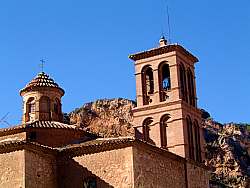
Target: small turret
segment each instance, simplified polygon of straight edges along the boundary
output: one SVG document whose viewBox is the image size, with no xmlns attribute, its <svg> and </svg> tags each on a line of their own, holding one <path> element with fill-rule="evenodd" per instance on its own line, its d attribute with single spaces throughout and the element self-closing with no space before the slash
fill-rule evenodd
<svg viewBox="0 0 250 188">
<path fill-rule="evenodd" d="M 62 88 L 60 88 L 58 84 L 46 74 L 44 72 L 40 72 L 30 83 L 27 84 L 25 88 L 20 91 L 20 94 L 23 98 L 23 115 L 22 122 L 25 123 L 37 121 L 56 121 L 61 122 L 63 121 L 63 117 L 61 105 L 61 99 L 65 92 Z"/>
</svg>

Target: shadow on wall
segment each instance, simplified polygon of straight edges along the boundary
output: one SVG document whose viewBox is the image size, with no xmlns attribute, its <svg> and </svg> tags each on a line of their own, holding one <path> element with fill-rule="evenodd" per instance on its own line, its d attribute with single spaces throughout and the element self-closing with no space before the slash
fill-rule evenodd
<svg viewBox="0 0 250 188">
<path fill-rule="evenodd" d="M 98 177 L 86 168 L 82 166 L 78 163 L 72 159 L 61 159 L 58 163 L 58 184 L 60 188 L 87 188 L 114 188 L 114 187 Z"/>
<path fill-rule="evenodd" d="M 154 141 L 149 137 L 148 136 L 147 140 L 145 140 L 144 135 L 139 131 L 135 128 L 135 137 L 138 139 L 153 145 L 156 145 Z"/>
</svg>

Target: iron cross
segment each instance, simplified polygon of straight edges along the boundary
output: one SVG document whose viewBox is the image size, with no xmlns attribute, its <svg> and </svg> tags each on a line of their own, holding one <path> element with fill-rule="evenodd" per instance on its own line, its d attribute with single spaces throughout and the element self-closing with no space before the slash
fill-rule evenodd
<svg viewBox="0 0 250 188">
<path fill-rule="evenodd" d="M 40 66 L 42 70 L 42 73 L 44 71 L 44 67 L 45 61 L 46 60 L 42 59 L 39 61 L 41 62 Z"/>
</svg>

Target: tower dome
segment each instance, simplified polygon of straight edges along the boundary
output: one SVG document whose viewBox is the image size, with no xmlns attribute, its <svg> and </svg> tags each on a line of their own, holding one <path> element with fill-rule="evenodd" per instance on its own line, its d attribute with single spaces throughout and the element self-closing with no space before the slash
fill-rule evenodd
<svg viewBox="0 0 250 188">
<path fill-rule="evenodd" d="M 63 119 L 62 111 L 61 106 L 61 99 L 65 92 L 64 91 L 50 76 L 43 72 L 41 72 L 29 83 L 20 91 L 20 94 L 23 98 L 23 117 L 22 119 L 23 123 L 31 122 L 36 121 L 56 121 L 61 122 Z"/>
</svg>

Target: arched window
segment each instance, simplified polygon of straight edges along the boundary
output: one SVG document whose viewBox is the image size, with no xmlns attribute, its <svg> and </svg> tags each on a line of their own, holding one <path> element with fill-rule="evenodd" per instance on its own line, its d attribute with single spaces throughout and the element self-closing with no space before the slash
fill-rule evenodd
<svg viewBox="0 0 250 188">
<path fill-rule="evenodd" d="M 193 135 L 193 127 L 192 122 L 190 117 L 188 116 L 186 119 L 187 125 L 188 141 L 189 154 L 189 158 L 194 160 L 195 159 L 194 156 L 194 150 Z"/>
<path fill-rule="evenodd" d="M 165 115 L 161 117 L 160 122 L 160 129 L 161 143 L 161 147 L 163 148 L 167 148 L 167 122 L 169 118 L 169 115 Z"/>
<path fill-rule="evenodd" d="M 27 113 L 34 113 L 35 111 L 35 99 L 36 98 L 32 97 L 28 99 L 27 103 L 26 107 L 27 105 Z"/>
<path fill-rule="evenodd" d="M 26 104 L 26 122 L 30 121 L 33 119 L 31 118 L 35 116 L 31 114 L 34 114 L 36 110 L 35 105 L 35 99 L 36 98 L 32 97 L 30 98 L 29 98 Z"/>
<path fill-rule="evenodd" d="M 149 66 L 145 66 L 142 70 L 142 78 L 143 100 L 143 104 L 146 105 L 147 105 L 152 102 L 150 98 L 150 95 L 154 93 L 154 84 L 153 71 L 151 67 Z"/>
<path fill-rule="evenodd" d="M 187 74 L 188 84 L 188 89 L 189 95 L 188 100 L 189 98 L 189 104 L 193 106 L 195 106 L 195 99 L 196 101 L 195 97 L 194 84 L 194 78 L 192 73 L 190 69 L 189 69 Z"/>
<path fill-rule="evenodd" d="M 201 149 L 200 138 L 200 134 L 199 125 L 197 120 L 195 120 L 194 123 L 195 137 L 195 141 L 196 155 L 196 159 L 199 163 L 200 162 L 202 161 L 201 156 Z"/>
<path fill-rule="evenodd" d="M 39 104 L 40 108 L 40 112 L 45 113 L 50 113 L 50 101 L 49 97 L 45 96 L 41 97 L 39 102 L 40 106 Z"/>
<path fill-rule="evenodd" d="M 179 67 L 180 81 L 181 93 L 181 97 L 184 101 L 188 102 L 187 95 L 187 91 L 186 78 L 186 74 L 184 65 L 181 63 Z"/>
<path fill-rule="evenodd" d="M 160 64 L 158 69 L 159 71 L 159 86 L 160 100 L 161 102 L 166 101 L 168 97 L 167 94 L 167 92 L 170 88 L 171 90 L 171 85 L 170 72 L 169 65 L 164 62 Z"/>
<path fill-rule="evenodd" d="M 143 140 L 147 142 L 150 141 L 150 133 L 149 135 L 150 129 L 150 125 L 153 121 L 154 120 L 150 117 L 148 118 L 146 118 L 143 122 L 143 128 L 142 126 L 143 130 Z"/>
<path fill-rule="evenodd" d="M 57 98 L 56 97 L 54 104 L 54 111 L 56 114 L 60 114 L 61 112 L 61 104 L 59 99 Z"/>
</svg>

